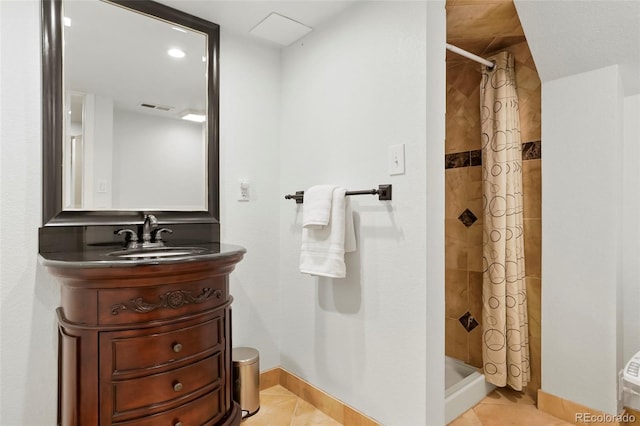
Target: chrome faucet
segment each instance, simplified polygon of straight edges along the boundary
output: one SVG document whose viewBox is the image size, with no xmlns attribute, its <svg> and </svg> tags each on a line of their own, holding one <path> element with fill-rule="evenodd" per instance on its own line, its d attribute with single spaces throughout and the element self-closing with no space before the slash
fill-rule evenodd
<svg viewBox="0 0 640 426">
<path fill-rule="evenodd" d="M 152 229 L 157 228 L 158 224 L 157 218 L 151 214 L 145 214 L 144 216 L 141 235 L 142 237 L 142 243 L 143 247 L 151 243 L 152 241 Z"/>
<path fill-rule="evenodd" d="M 158 225 L 158 220 L 153 214 L 144 214 L 143 219 L 143 224 L 138 226 L 138 231 L 137 233 L 129 229 L 120 229 L 115 231 L 114 233 L 120 235 L 125 235 L 126 249 L 150 248 L 155 247 L 164 247 L 164 242 L 162 238 L 162 232 L 172 233 L 172 230 L 167 228 L 161 228 L 157 229 Z"/>
</svg>

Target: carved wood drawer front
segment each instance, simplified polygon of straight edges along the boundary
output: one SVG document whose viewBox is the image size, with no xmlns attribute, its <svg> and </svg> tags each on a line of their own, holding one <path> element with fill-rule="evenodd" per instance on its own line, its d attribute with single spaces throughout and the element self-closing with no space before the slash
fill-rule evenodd
<svg viewBox="0 0 640 426">
<path fill-rule="evenodd" d="M 221 377 L 223 370 L 221 352 L 188 366 L 141 378 L 122 381 L 113 383 L 114 407 L 114 416 L 118 414 L 126 414 L 127 411 L 170 403 L 174 400 L 187 398 L 191 393 L 201 390 L 207 386 L 216 387 L 221 384 Z"/>
<path fill-rule="evenodd" d="M 127 324 L 174 318 L 207 310 L 225 303 L 228 298 L 226 277 L 213 277 L 205 280 L 144 288 L 103 289 L 98 292 L 98 323 L 104 325 L 117 324 Z"/>
<path fill-rule="evenodd" d="M 114 335 L 111 341 L 113 358 L 112 366 L 114 375 L 152 368 L 165 365 L 185 358 L 192 357 L 207 351 L 213 352 L 220 349 L 224 339 L 222 317 L 218 316 L 204 323 L 163 333 L 152 334 L 135 337 L 117 338 L 117 332 L 108 334 Z"/>
<path fill-rule="evenodd" d="M 112 423 L 113 426 L 174 426 L 178 425 L 185 426 L 198 426 L 214 424 L 223 417 L 223 405 L 221 399 L 221 389 L 217 389 L 191 402 L 183 405 L 178 408 L 136 420 Z"/>
</svg>

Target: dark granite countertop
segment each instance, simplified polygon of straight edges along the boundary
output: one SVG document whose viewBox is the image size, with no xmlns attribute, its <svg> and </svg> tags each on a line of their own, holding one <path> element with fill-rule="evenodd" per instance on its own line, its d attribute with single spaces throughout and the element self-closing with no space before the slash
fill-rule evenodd
<svg viewBox="0 0 640 426">
<path fill-rule="evenodd" d="M 235 255 L 246 253 L 246 249 L 240 246 L 221 243 L 205 243 L 182 245 L 173 245 L 167 244 L 167 247 L 176 249 L 183 248 L 199 248 L 198 253 L 165 256 L 132 258 L 120 257 L 112 253 L 125 252 L 121 244 L 108 243 L 85 246 L 82 250 L 76 250 L 39 253 L 40 264 L 47 267 L 72 268 L 105 268 L 128 267 L 146 265 L 156 265 L 213 260 Z"/>
</svg>

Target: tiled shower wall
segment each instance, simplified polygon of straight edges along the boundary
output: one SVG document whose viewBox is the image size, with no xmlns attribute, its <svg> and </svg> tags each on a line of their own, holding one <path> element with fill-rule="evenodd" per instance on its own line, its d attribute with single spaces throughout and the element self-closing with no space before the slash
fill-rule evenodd
<svg viewBox="0 0 640 426">
<path fill-rule="evenodd" d="M 461 62 L 447 63 L 447 94 L 445 178 L 446 185 L 445 236 L 446 333 L 445 348 L 446 355 L 459 359 L 477 367 L 482 368 L 482 216 L 482 195 L 480 143 L 479 89 L 480 77 L 479 65 L 473 62 Z M 530 52 L 525 41 L 505 48 L 515 56 L 520 113 L 521 135 L 523 146 L 523 177 L 526 279 L 527 283 L 531 361 L 531 381 L 526 391 L 534 397 L 540 386 L 541 365 L 540 360 L 540 339 L 541 241 L 541 90 L 541 84 Z"/>
</svg>

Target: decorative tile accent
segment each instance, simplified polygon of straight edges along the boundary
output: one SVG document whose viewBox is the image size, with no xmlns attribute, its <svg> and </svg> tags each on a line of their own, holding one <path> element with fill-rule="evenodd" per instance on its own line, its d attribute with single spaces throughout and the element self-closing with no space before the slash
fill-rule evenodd
<svg viewBox="0 0 640 426">
<path fill-rule="evenodd" d="M 473 212 L 468 209 L 464 209 L 466 210 L 457 218 L 467 227 L 469 227 L 475 223 L 478 219 Z"/>
<path fill-rule="evenodd" d="M 528 160 L 541 159 L 541 141 L 534 141 L 530 142 L 522 143 L 522 160 Z"/>
<path fill-rule="evenodd" d="M 448 154 L 445 155 L 445 169 L 455 168 L 462 167 L 468 167 L 470 163 L 470 158 L 468 150 L 467 152 L 463 152 Z"/>
<path fill-rule="evenodd" d="M 482 150 L 472 150 L 468 151 L 446 154 L 445 155 L 445 169 L 474 166 L 482 165 Z M 522 160 L 530 160 L 541 159 L 541 141 L 532 141 L 528 142 L 522 143 Z"/>
<path fill-rule="evenodd" d="M 470 157 L 470 166 L 477 166 L 482 165 L 482 151 L 480 150 L 476 150 L 472 151 L 469 151 Z"/>
<path fill-rule="evenodd" d="M 476 319 L 472 316 L 470 312 L 466 312 L 463 316 L 459 318 L 459 321 L 465 329 L 469 332 L 476 328 L 479 324 Z"/>
</svg>

